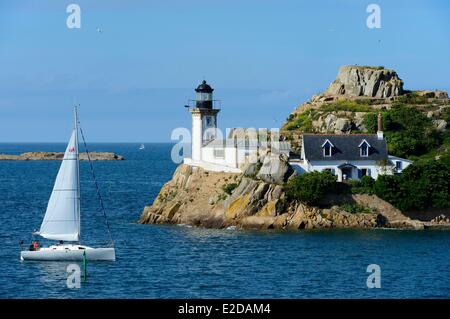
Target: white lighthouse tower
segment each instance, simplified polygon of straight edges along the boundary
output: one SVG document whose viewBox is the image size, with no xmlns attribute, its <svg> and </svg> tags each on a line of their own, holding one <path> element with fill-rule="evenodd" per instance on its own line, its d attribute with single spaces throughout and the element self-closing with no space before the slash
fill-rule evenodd
<svg viewBox="0 0 450 319">
<path fill-rule="evenodd" d="M 217 115 L 220 109 L 213 109 L 213 93 L 214 89 L 203 80 L 201 84 L 195 89 L 196 93 L 195 107 L 188 109 L 192 115 L 192 139 L 191 143 L 192 151 L 191 155 L 193 163 L 200 163 L 202 160 L 202 147 L 211 141 L 217 138 Z"/>
<path fill-rule="evenodd" d="M 236 141 L 232 139 L 223 139 L 217 126 L 217 116 L 220 110 L 214 107 L 213 93 L 214 89 L 203 80 L 201 84 L 195 89 L 196 93 L 196 98 L 193 106 L 187 106 L 192 117 L 191 144 L 191 157 L 184 157 L 184 164 L 202 168 L 209 171 L 241 173 L 239 166 L 240 162 L 245 159 L 245 151 L 240 152 L 242 160 L 239 159 L 238 149 Z"/>
</svg>

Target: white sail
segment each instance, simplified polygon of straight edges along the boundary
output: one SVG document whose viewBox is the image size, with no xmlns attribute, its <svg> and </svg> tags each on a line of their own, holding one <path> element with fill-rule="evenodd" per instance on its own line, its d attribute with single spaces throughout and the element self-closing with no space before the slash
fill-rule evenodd
<svg viewBox="0 0 450 319">
<path fill-rule="evenodd" d="M 63 158 L 48 204 L 44 219 L 37 234 L 45 238 L 56 240 L 75 241 L 79 241 L 80 229 L 80 219 L 79 180 L 78 151 L 77 128 L 76 124 Z"/>
</svg>

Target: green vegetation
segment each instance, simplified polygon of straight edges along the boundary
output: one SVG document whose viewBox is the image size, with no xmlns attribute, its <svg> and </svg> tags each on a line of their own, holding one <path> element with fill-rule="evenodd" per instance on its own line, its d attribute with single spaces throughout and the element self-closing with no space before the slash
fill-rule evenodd
<svg viewBox="0 0 450 319">
<path fill-rule="evenodd" d="M 413 107 L 397 103 L 389 110 L 383 112 L 383 129 L 388 141 L 388 150 L 390 154 L 401 157 L 419 156 L 436 149 L 442 142 L 443 136 L 433 128 L 432 120 L 428 118 L 420 111 Z M 375 133 L 377 129 L 377 114 L 373 113 L 368 113 L 364 119 L 364 124 L 370 133 Z"/>
<path fill-rule="evenodd" d="M 401 175 L 380 175 L 376 181 L 369 177 L 363 177 L 361 181 L 352 181 L 350 184 L 352 193 L 360 193 L 375 194 L 379 197 L 389 202 L 393 205 L 401 210 L 405 211 L 417 209 L 440 208 L 450 207 L 450 157 L 437 161 L 420 161 L 409 166 L 405 169 Z"/>
<path fill-rule="evenodd" d="M 287 182 L 284 187 L 288 200 L 298 200 L 312 206 L 319 206 L 326 194 L 331 193 L 374 194 L 390 203 L 399 209 L 403 211 L 450 207 L 450 155 L 440 160 L 430 161 L 420 161 L 409 166 L 399 175 L 380 175 L 376 181 L 368 176 L 362 177 L 360 181 L 349 181 L 345 184 L 348 188 L 342 187 L 342 183 L 336 183 L 336 177 L 329 172 L 310 172 L 295 177 Z M 344 204 L 340 208 L 350 213 L 372 212 L 370 209 L 353 204 Z"/>
<path fill-rule="evenodd" d="M 370 106 L 372 102 L 370 101 L 372 100 L 359 100 L 355 101 L 351 100 L 341 100 L 331 103 L 327 103 L 322 105 L 319 110 L 325 112 L 347 111 L 354 112 L 370 112 L 374 110 Z"/>
<path fill-rule="evenodd" d="M 306 133 L 314 133 L 313 120 L 317 120 L 319 116 L 325 113 L 340 111 L 355 112 L 370 112 L 374 110 L 369 106 L 376 102 L 367 98 L 367 100 L 359 100 L 355 101 L 349 100 L 340 100 L 332 103 L 328 103 L 324 104 L 318 109 L 312 110 L 302 113 L 294 114 L 290 114 L 286 120 L 285 129 L 289 131 L 297 130 Z"/>
<path fill-rule="evenodd" d="M 442 140 L 441 145 L 438 146 L 431 150 L 427 153 L 420 156 L 410 156 L 409 158 L 414 161 L 430 161 L 434 160 L 438 158 L 443 160 L 448 159 L 446 160 L 450 159 L 450 131 L 448 130 L 439 135 L 441 142 Z"/>
<path fill-rule="evenodd" d="M 376 133 L 377 131 L 377 113 L 369 113 L 365 115 L 363 120 L 363 124 L 366 128 L 369 133 Z"/>
<path fill-rule="evenodd" d="M 295 115 L 291 114 L 292 115 L 288 118 L 288 122 L 285 126 L 286 130 L 299 130 L 303 132 L 313 132 L 313 128 L 311 116 L 311 111 Z"/>
<path fill-rule="evenodd" d="M 336 187 L 336 176 L 328 172 L 319 172 L 315 171 L 315 172 L 306 173 L 293 178 L 286 183 L 285 188 L 286 195 L 288 199 L 301 201 L 309 205 L 318 205 L 321 200 L 326 194 L 326 193 L 335 191 Z"/>
<path fill-rule="evenodd" d="M 358 68 L 363 68 L 375 70 L 382 70 L 386 68 L 383 66 L 370 66 L 364 65 L 362 66 L 352 66 Z"/>
<path fill-rule="evenodd" d="M 375 182 L 375 181 L 372 177 L 368 176 L 363 176 L 360 181 L 356 180 L 351 180 L 347 182 L 351 189 L 351 193 L 356 194 L 373 194 L 373 190 Z"/>
<path fill-rule="evenodd" d="M 450 107 L 448 107 L 444 109 L 443 119 L 448 123 L 450 122 Z"/>
<path fill-rule="evenodd" d="M 373 211 L 372 209 L 362 205 L 355 203 L 345 203 L 339 206 L 340 209 L 352 214 L 363 213 L 372 213 Z"/>
<path fill-rule="evenodd" d="M 223 190 L 226 194 L 231 195 L 233 191 L 238 185 L 237 183 L 232 183 L 228 184 L 223 185 L 222 190 L 223 188 Z"/>
<path fill-rule="evenodd" d="M 223 193 L 219 195 L 217 199 L 218 201 L 225 200 L 227 197 L 227 195 Z"/>
<path fill-rule="evenodd" d="M 418 95 L 417 93 L 413 92 L 399 96 L 396 100 L 400 103 L 416 105 L 428 104 L 428 98 L 425 96 Z"/>
</svg>

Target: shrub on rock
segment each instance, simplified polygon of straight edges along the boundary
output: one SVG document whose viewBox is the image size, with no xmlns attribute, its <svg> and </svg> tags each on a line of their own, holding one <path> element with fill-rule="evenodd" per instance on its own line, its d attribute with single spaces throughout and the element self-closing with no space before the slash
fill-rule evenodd
<svg viewBox="0 0 450 319">
<path fill-rule="evenodd" d="M 309 205 L 318 205 L 321 200 L 329 192 L 335 191 L 336 185 L 336 176 L 328 172 L 310 172 L 294 177 L 287 182 L 285 186 L 285 191 L 288 198 L 292 200 L 298 200 Z"/>
<path fill-rule="evenodd" d="M 374 190 L 376 195 L 392 204 L 401 210 L 405 211 L 417 209 L 440 208 L 450 207 L 450 167 L 446 165 L 443 161 L 428 161 L 420 163 L 419 162 L 409 166 L 403 171 L 401 175 L 385 175 L 379 176 L 374 186 Z"/>
</svg>

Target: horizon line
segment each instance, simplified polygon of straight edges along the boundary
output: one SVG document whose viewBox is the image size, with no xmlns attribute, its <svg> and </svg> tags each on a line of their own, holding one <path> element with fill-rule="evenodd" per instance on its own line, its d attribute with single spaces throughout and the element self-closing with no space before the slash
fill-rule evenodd
<svg viewBox="0 0 450 319">
<path fill-rule="evenodd" d="M 125 141 L 127 142 L 119 141 L 118 142 L 112 141 L 96 141 L 87 143 L 88 145 L 91 144 L 103 144 L 101 143 L 108 144 L 140 144 L 161 144 L 178 143 L 175 141 L 149 141 L 145 142 L 141 141 Z M 67 141 L 0 141 L 0 144 L 45 144 L 43 143 L 50 144 L 67 144 Z"/>
</svg>

